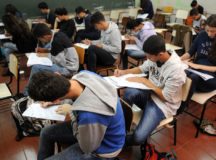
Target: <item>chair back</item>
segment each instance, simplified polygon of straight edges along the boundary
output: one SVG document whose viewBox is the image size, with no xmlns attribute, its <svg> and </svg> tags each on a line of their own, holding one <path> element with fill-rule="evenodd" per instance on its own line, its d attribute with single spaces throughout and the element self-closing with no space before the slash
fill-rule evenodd
<svg viewBox="0 0 216 160">
<path fill-rule="evenodd" d="M 76 49 L 79 59 L 79 64 L 82 65 L 84 64 L 85 50 L 85 49 L 78 46 L 74 45 L 75 50 Z"/>
</svg>

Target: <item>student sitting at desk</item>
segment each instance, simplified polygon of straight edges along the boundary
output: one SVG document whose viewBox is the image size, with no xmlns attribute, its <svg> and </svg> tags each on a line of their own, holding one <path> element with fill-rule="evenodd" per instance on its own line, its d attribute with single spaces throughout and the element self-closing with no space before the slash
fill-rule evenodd
<svg viewBox="0 0 216 160">
<path fill-rule="evenodd" d="M 66 9 L 64 8 L 56 8 L 54 13 L 55 13 L 56 16 L 59 21 L 58 24 L 57 28 L 60 29 L 58 30 L 66 34 L 70 39 L 74 36 L 76 29 L 75 25 L 74 20 L 70 18 Z"/>
<path fill-rule="evenodd" d="M 89 11 L 80 6 L 75 9 L 76 15 L 79 19 L 84 19 L 85 28 L 86 29 L 77 31 L 75 39 L 75 42 L 79 43 L 83 40 L 85 39 L 94 40 L 98 40 L 100 37 L 100 31 L 95 29 L 95 28 L 91 23 L 91 16 L 92 16 Z"/>
<path fill-rule="evenodd" d="M 60 32 L 53 32 L 44 24 L 39 24 L 34 28 L 33 32 L 39 41 L 46 43 L 51 43 L 51 48 L 49 52 L 49 49 L 40 48 L 36 48 L 37 53 L 40 55 L 40 53 L 46 53 L 50 52 L 51 54 L 51 59 L 53 63 L 53 66 L 49 67 L 47 66 L 35 65 L 32 67 L 31 74 L 32 75 L 37 72 L 41 71 L 46 70 L 53 72 L 57 72 L 62 75 L 68 77 L 72 76 L 73 74 L 77 72 L 79 64 L 78 56 L 76 51 L 73 46 L 72 48 L 72 43 L 71 41 L 64 33 Z"/>
<path fill-rule="evenodd" d="M 32 80 L 29 85 L 29 94 L 32 99 L 39 101 L 57 102 L 66 99 L 70 99 L 74 100 L 73 106 L 66 105 L 58 107 L 57 113 L 70 113 L 71 120 L 45 127 L 41 132 L 39 145 L 38 160 L 64 160 L 68 159 L 81 160 L 114 160 L 117 155 L 121 152 L 125 141 L 125 124 L 124 117 L 120 101 L 119 100 L 116 89 L 101 77 L 93 73 L 86 71 L 82 71 L 69 80 L 59 75 L 46 72 L 41 72 L 33 75 Z M 56 141 L 57 143 L 70 145 L 68 148 L 59 153 L 54 155 Z"/>
<path fill-rule="evenodd" d="M 30 52 L 32 52 L 35 50 L 37 43 L 37 41 L 33 34 L 30 30 L 27 23 L 23 20 L 19 18 L 19 20 L 16 16 L 9 14 L 2 16 L 2 21 L 3 21 L 6 32 L 7 35 L 12 36 L 12 42 L 5 42 L 1 48 L 2 54 L 5 56 L 7 64 L 9 61 L 9 56 L 11 53 L 18 52 L 18 54 L 22 54 Z M 8 75 L 9 71 L 8 72 L 8 68 L 4 74 L 4 75 Z"/>
<path fill-rule="evenodd" d="M 137 89 L 127 88 L 123 97 L 126 102 L 132 106 L 134 104 L 143 110 L 143 113 L 140 121 L 134 132 L 134 133 L 127 135 L 126 140 L 126 145 L 139 145 L 145 142 L 155 128 L 159 125 L 160 121 L 164 119 L 172 116 L 176 114 L 177 110 L 180 106 L 181 102 L 182 90 L 182 86 L 185 82 L 186 78 L 186 75 L 182 66 L 180 58 L 174 51 L 170 52 L 166 52 L 165 41 L 161 36 L 153 35 L 146 40 L 144 44 L 143 49 L 146 54 L 148 59 L 140 66 L 132 69 L 124 70 L 115 70 L 115 75 L 120 76 L 126 74 L 137 74 L 144 73 L 148 72 L 149 76 L 148 79 L 143 77 L 134 77 L 128 78 L 128 81 L 142 83 L 153 90 L 143 90 Z"/>
<path fill-rule="evenodd" d="M 50 10 L 47 4 L 48 3 L 42 2 L 38 4 L 38 7 L 43 17 L 46 21 L 46 24 L 52 29 L 53 29 L 55 21 L 55 17 L 56 18 L 54 13 Z"/>
<path fill-rule="evenodd" d="M 143 22 L 143 20 L 141 19 L 134 19 L 136 20 L 132 20 L 127 23 L 127 28 L 131 30 L 135 33 L 135 36 L 126 36 L 129 40 L 134 42 L 140 49 L 140 51 L 138 50 L 126 50 L 125 54 L 123 56 L 123 68 L 126 69 L 128 68 L 128 56 L 132 57 L 136 59 L 143 59 L 145 56 L 145 54 L 142 49 L 144 43 L 150 36 L 155 35 L 156 35 L 155 29 L 152 23 L 150 22 Z"/>
<path fill-rule="evenodd" d="M 202 6 L 199 4 L 198 4 L 197 0 L 193 0 L 191 3 L 192 10 L 193 9 L 195 8 L 198 9 L 199 13 L 203 15 L 204 14 L 204 10 L 203 6 Z"/>
<path fill-rule="evenodd" d="M 216 89 L 216 15 L 211 15 L 207 20 L 206 24 L 206 28 L 205 31 L 200 32 L 199 34 L 194 41 L 189 51 L 189 53 L 185 53 L 181 58 L 183 60 L 188 60 L 191 58 L 195 57 L 195 58 L 194 62 L 188 62 L 187 64 L 193 69 L 198 70 L 201 72 L 206 73 L 215 77 L 206 81 L 205 81 L 199 76 L 193 73 L 189 72 L 187 72 L 188 76 L 192 79 L 192 86 L 189 95 L 191 98 L 195 91 L 206 92 L 212 91 Z"/>
<path fill-rule="evenodd" d="M 7 4 L 5 7 L 5 14 L 11 14 L 17 17 L 18 18 L 23 18 L 23 17 L 22 13 L 18 10 L 17 9 L 14 5 L 10 4 Z"/>
<path fill-rule="evenodd" d="M 200 31 L 205 29 L 204 27 L 206 26 L 202 24 L 205 23 L 206 19 L 207 18 L 203 15 L 199 13 L 198 9 L 195 8 L 190 11 L 190 15 L 193 19 L 193 25 L 192 23 L 193 28 L 197 34 L 198 33 L 200 32 Z"/>
<path fill-rule="evenodd" d="M 91 19 L 91 23 L 97 28 L 95 29 L 101 30 L 101 36 L 100 40 L 94 41 L 88 40 L 84 40 L 83 43 L 84 43 L 91 46 L 88 49 L 87 60 L 86 58 L 87 64 L 87 69 L 91 71 L 96 71 L 96 65 L 106 66 L 113 65 L 118 57 L 121 51 L 121 34 L 118 27 L 116 23 L 109 21 L 111 22 L 106 21 L 103 14 L 99 12 L 97 12 L 92 15 Z"/>
</svg>

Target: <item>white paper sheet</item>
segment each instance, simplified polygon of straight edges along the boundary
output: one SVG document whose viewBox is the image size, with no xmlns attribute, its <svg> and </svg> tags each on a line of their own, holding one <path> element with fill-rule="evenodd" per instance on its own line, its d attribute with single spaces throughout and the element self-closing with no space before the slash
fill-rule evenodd
<svg viewBox="0 0 216 160">
<path fill-rule="evenodd" d="M 206 81 L 210 79 L 214 78 L 214 77 L 208 74 L 203 73 L 189 68 L 190 69 L 186 69 L 189 71 L 200 76 L 202 79 Z"/>
<path fill-rule="evenodd" d="M 144 14 L 139 14 L 138 13 L 137 18 L 146 19 L 147 19 L 148 13 Z"/>
<path fill-rule="evenodd" d="M 124 41 L 128 41 L 130 39 L 126 38 L 123 34 L 122 37 L 123 42 Z"/>
<path fill-rule="evenodd" d="M 84 49 L 88 49 L 89 47 L 90 46 L 82 43 L 76 43 L 73 45 L 75 45 Z"/>
<path fill-rule="evenodd" d="M 125 46 L 125 50 L 136 50 L 140 51 L 141 49 L 135 44 L 128 44 Z"/>
<path fill-rule="evenodd" d="M 0 22 L 0 27 L 3 27 L 4 25 L 4 23 L 2 22 Z"/>
<path fill-rule="evenodd" d="M 28 67 L 33 65 L 37 65 L 40 64 L 38 65 L 52 66 L 53 64 L 51 60 L 47 57 L 39 57 L 38 58 L 37 53 L 30 53 L 29 55 L 28 53 L 28 58 L 27 65 Z"/>
<path fill-rule="evenodd" d="M 13 37 L 9 36 L 5 36 L 5 34 L 0 34 L 0 40 L 7 39 L 11 39 Z"/>
<path fill-rule="evenodd" d="M 49 108 L 43 108 L 40 103 L 34 103 L 30 105 L 22 115 L 27 117 L 31 117 L 35 118 L 44 119 L 60 121 L 64 121 L 66 116 L 64 115 L 57 114 L 56 111 L 59 106 L 58 105 L 47 107 Z"/>
<path fill-rule="evenodd" d="M 133 88 L 148 90 L 152 88 L 149 88 L 143 84 L 136 82 L 130 82 L 126 80 L 127 78 L 132 77 L 144 77 L 147 75 L 145 74 L 128 74 L 123 76 L 117 77 L 113 76 L 105 77 L 105 80 L 117 88 L 117 89 L 126 87 Z"/>
</svg>

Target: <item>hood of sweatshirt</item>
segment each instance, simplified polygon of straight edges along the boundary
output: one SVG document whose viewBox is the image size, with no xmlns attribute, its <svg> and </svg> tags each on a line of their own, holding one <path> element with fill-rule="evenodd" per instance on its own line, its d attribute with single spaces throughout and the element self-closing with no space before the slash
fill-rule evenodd
<svg viewBox="0 0 216 160">
<path fill-rule="evenodd" d="M 109 34 L 110 33 L 114 30 L 119 29 L 117 24 L 111 21 L 109 22 L 109 26 L 107 30 L 103 31 L 105 34 Z"/>
<path fill-rule="evenodd" d="M 72 77 L 73 80 L 77 80 L 77 81 L 85 86 L 85 88 L 82 93 L 75 101 L 73 104 L 72 110 L 75 111 L 86 111 L 104 115 L 111 116 L 115 115 L 116 111 L 117 103 L 118 99 L 117 90 L 105 80 L 105 79 L 98 75 L 94 73 L 87 71 L 83 71 Z"/>
</svg>

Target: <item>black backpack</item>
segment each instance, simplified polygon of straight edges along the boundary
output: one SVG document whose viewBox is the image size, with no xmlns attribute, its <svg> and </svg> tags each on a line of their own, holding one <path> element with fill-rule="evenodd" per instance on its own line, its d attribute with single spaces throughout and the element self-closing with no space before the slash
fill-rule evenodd
<svg viewBox="0 0 216 160">
<path fill-rule="evenodd" d="M 32 102 L 34 101 L 27 97 L 22 97 L 24 98 L 21 98 L 12 103 L 11 109 L 11 113 L 16 125 L 17 131 L 16 141 L 20 141 L 23 137 L 32 136 L 39 136 L 40 134 L 41 129 L 45 126 L 46 123 L 50 123 L 46 121 L 48 120 L 41 120 L 33 118 L 25 117 L 22 116 L 23 113 Z"/>
</svg>

